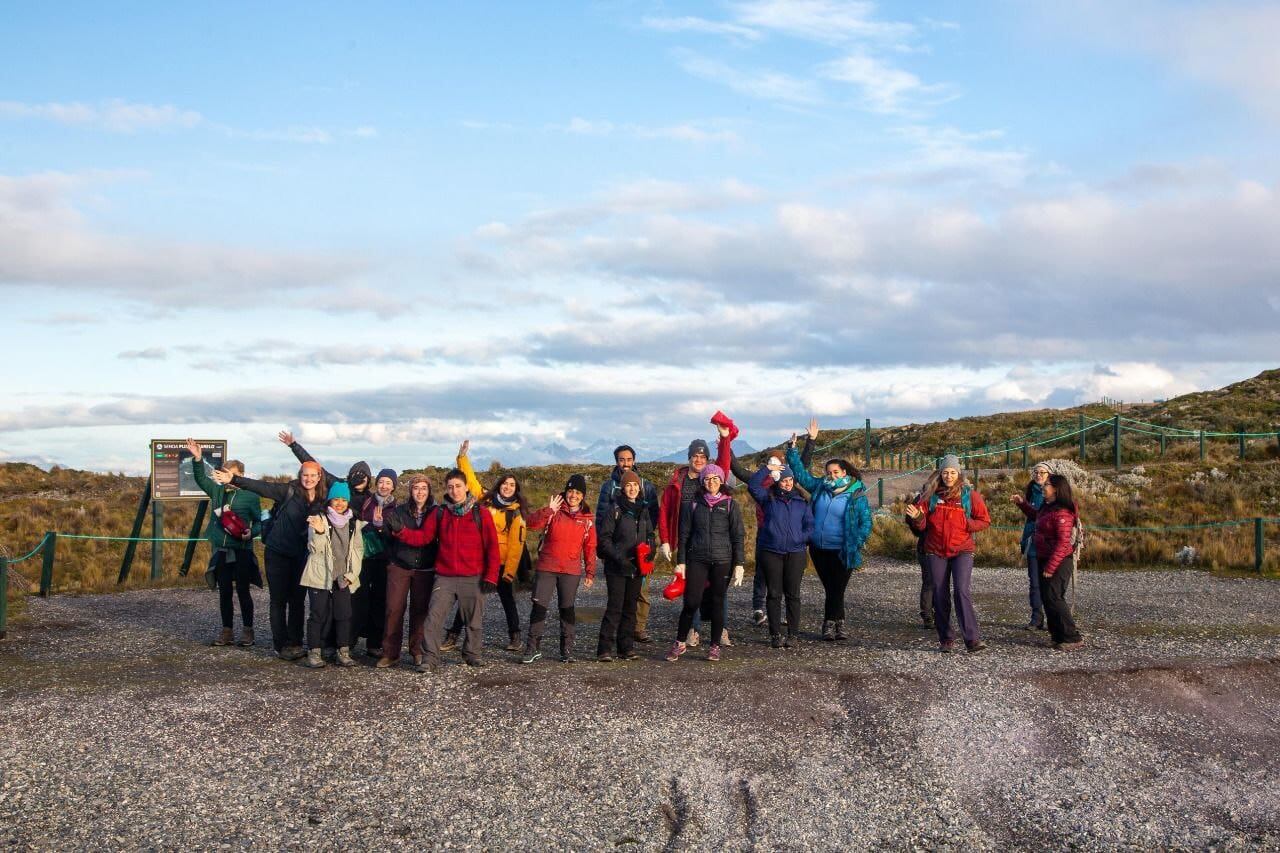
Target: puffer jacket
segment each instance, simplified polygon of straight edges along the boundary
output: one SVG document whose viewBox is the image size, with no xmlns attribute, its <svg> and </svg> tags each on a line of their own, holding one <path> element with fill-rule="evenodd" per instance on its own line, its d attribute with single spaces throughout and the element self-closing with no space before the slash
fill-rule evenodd
<svg viewBox="0 0 1280 853">
<path fill-rule="evenodd" d="M 496 584 L 499 578 L 499 566 L 497 536 L 492 516 L 469 497 L 460 514 L 446 503 L 438 511 L 428 514 L 420 527 L 401 526 L 399 514 L 389 515 L 385 525 L 387 533 L 413 547 L 425 547 L 435 541 L 439 544 L 434 567 L 439 577 L 480 577 L 481 582 Z"/>
<path fill-rule="evenodd" d="M 307 551 L 309 555 L 300 582 L 302 587 L 329 591 L 340 576 L 345 578 L 349 590 L 353 593 L 360 587 L 360 575 L 363 558 L 363 538 L 362 533 L 365 523 L 353 516 L 349 522 L 350 537 L 345 566 L 335 565 L 332 543 L 333 529 L 326 518 L 326 532 L 318 533 L 308 525 Z"/>
<path fill-rule="evenodd" d="M 857 483 L 841 494 L 847 494 L 842 524 L 841 551 L 842 560 L 847 570 L 852 571 L 861 567 L 861 551 L 872 530 L 872 516 L 865 488 L 861 483 Z M 825 479 L 812 475 L 804 464 L 801 455 L 792 447 L 786 450 L 786 462 L 794 473 L 797 483 L 809 493 L 816 511 L 819 501 L 826 497 L 835 498 Z"/>
<path fill-rule="evenodd" d="M 928 500 L 920 500 L 915 504 L 923 513 L 919 518 L 910 520 L 913 528 L 924 531 L 924 548 L 927 554 L 948 558 L 975 550 L 976 546 L 973 534 L 990 527 L 990 517 L 981 493 L 969 486 L 963 486 L 959 499 L 944 500 L 935 495 Z M 965 504 L 970 506 L 966 514 Z"/>
<path fill-rule="evenodd" d="M 274 483 L 238 476 L 233 477 L 231 484 L 238 488 L 246 490 L 273 501 L 271 530 L 264 544 L 265 548 L 292 558 L 299 558 L 307 555 L 308 530 L 307 517 L 325 509 L 325 487 L 321 484 L 317 486 L 315 501 L 308 501 L 299 479 L 284 483 Z"/>
<path fill-rule="evenodd" d="M 422 546 L 411 546 L 390 533 L 392 524 L 398 529 L 407 528 L 417 530 L 425 524 L 429 516 L 440 511 L 440 507 L 433 503 L 428 505 L 421 521 L 416 521 L 410 503 L 396 505 L 390 512 L 384 515 L 383 539 L 386 543 L 386 554 L 390 562 L 403 568 L 416 571 L 427 571 L 434 570 L 438 547 L 438 541 L 432 541 Z M 388 517 L 392 514 L 397 515 L 397 522 L 388 522 Z"/>
<path fill-rule="evenodd" d="M 712 507 L 700 496 L 685 507 L 681 515 L 681 530 L 676 559 L 677 564 L 686 564 L 692 560 L 711 563 L 727 563 L 733 566 L 745 565 L 744 550 L 745 531 L 741 511 L 733 497 Z"/>
<path fill-rule="evenodd" d="M 1034 514 L 1032 514 L 1024 524 L 1020 542 L 1020 552 L 1029 557 L 1035 557 L 1037 553 L 1034 542 L 1035 524 Z M 1037 511 L 1044 503 L 1043 487 L 1038 483 L 1032 482 L 1029 489 L 1030 493 L 1029 502 L 1032 509 Z"/>
<path fill-rule="evenodd" d="M 757 533 L 759 548 L 781 555 L 805 551 L 813 531 L 814 523 L 812 508 L 807 500 L 798 490 L 784 491 L 772 482 L 768 468 L 763 466 L 748 481 L 748 490 L 764 516 Z"/>
<path fill-rule="evenodd" d="M 643 542 L 654 548 L 654 524 L 648 506 L 640 502 L 627 503 L 624 499 L 612 503 L 609 512 L 604 515 L 599 527 L 598 548 L 606 574 L 633 577 L 640 573 L 636 564 L 636 546 Z"/>
<path fill-rule="evenodd" d="M 1056 502 L 1044 504 L 1035 511 L 1034 548 L 1040 560 L 1040 569 L 1043 574 L 1052 577 L 1066 559 L 1072 555 L 1072 541 L 1073 531 L 1079 517 L 1077 512 Z M 1025 514 L 1030 515 L 1027 504 L 1019 504 Z"/>
<path fill-rule="evenodd" d="M 509 582 L 514 582 L 525 546 L 527 527 L 522 507 L 516 502 L 503 506 L 491 503 L 486 505 L 493 518 L 497 532 L 502 578 Z M 468 456 L 456 456 L 456 463 L 459 470 L 463 472 L 470 492 L 477 500 L 482 499 L 486 492 L 479 481 Z"/>
<path fill-rule="evenodd" d="M 530 530 L 545 530 L 538 552 L 535 569 L 541 571 L 577 575 L 586 574 L 586 578 L 594 578 L 597 558 L 597 533 L 592 512 L 584 501 L 575 512 L 570 512 L 566 503 L 557 512 L 546 506 L 529 517 L 528 526 Z"/>
</svg>

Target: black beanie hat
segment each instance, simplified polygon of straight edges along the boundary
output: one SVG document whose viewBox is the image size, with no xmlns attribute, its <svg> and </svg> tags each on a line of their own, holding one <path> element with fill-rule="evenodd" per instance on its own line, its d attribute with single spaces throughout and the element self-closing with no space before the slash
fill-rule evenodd
<svg viewBox="0 0 1280 853">
<path fill-rule="evenodd" d="M 569 478 L 566 484 L 564 491 L 575 490 L 582 493 L 585 497 L 587 485 L 585 476 L 581 474 L 572 474 Z"/>
<path fill-rule="evenodd" d="M 695 454 L 701 453 L 710 460 L 710 450 L 706 441 L 702 439 L 695 439 L 690 444 L 688 450 L 687 458 L 691 460 Z"/>
</svg>

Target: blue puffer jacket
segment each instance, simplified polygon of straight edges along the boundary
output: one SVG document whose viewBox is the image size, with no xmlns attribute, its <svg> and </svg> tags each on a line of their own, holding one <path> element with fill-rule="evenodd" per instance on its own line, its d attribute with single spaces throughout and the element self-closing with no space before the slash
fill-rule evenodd
<svg viewBox="0 0 1280 853">
<path fill-rule="evenodd" d="M 851 571 L 861 566 L 861 551 L 872 530 L 872 516 L 864 485 L 859 484 L 850 494 L 844 513 L 844 535 L 840 553 L 846 568 Z M 824 479 L 813 476 L 803 465 L 799 452 L 794 448 L 788 448 L 785 461 L 794 473 L 798 484 L 808 492 L 815 502 L 824 491 L 829 493 L 829 487 Z"/>
<path fill-rule="evenodd" d="M 1036 521 L 1032 518 L 1025 522 L 1021 537 L 1021 552 L 1029 558 L 1036 558 L 1034 538 Z M 1038 510 L 1044 503 L 1043 487 L 1038 483 L 1032 482 L 1030 488 L 1030 495 L 1029 502 L 1033 509 Z"/>
<path fill-rule="evenodd" d="M 814 524 L 812 509 L 808 500 L 796 490 L 787 492 L 773 486 L 769 478 L 769 470 L 764 466 L 748 480 L 748 488 L 752 497 L 763 510 L 764 520 L 757 533 L 759 546 L 764 550 L 781 554 L 803 552 L 813 532 Z"/>
</svg>

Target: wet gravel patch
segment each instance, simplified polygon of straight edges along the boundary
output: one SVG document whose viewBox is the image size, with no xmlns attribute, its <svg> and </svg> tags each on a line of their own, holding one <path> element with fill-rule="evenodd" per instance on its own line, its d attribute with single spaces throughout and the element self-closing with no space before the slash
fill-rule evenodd
<svg viewBox="0 0 1280 853">
<path fill-rule="evenodd" d="M 674 665 L 660 660 L 674 632 L 677 606 L 656 600 L 645 661 L 597 665 L 592 658 L 603 585 L 580 595 L 578 663 L 520 665 L 508 654 L 497 600 L 487 602 L 487 667 L 475 670 L 452 663 L 427 676 L 407 668 L 310 671 L 272 658 L 261 595 L 258 644 L 253 649 L 212 648 L 217 598 L 203 590 L 149 590 L 109 596 L 31 600 L 27 618 L 0 647 L 0 843 L 21 848 L 187 848 L 714 849 L 1024 849 L 1280 849 L 1280 619 L 1280 583 L 1191 572 L 1085 573 L 1076 591 L 1087 648 L 1070 654 L 1051 651 L 1044 632 L 1026 632 L 1026 576 L 1022 569 L 978 569 L 975 590 L 987 652 L 939 655 L 934 634 L 917 627 L 915 566 L 875 559 L 849 584 L 849 642 L 818 641 L 820 586 L 806 578 L 804 642 L 797 650 L 771 650 L 763 631 L 749 626 L 749 588 L 732 590 L 730 624 L 736 644 L 714 665 L 696 648 Z"/>
</svg>

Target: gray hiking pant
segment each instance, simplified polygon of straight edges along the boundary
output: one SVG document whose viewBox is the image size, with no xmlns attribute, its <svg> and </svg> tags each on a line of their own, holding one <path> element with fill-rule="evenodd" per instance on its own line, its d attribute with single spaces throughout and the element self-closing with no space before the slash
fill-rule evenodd
<svg viewBox="0 0 1280 853">
<path fill-rule="evenodd" d="M 447 620 L 456 601 L 459 612 L 467 628 L 463 650 L 464 659 L 472 662 L 480 660 L 483 643 L 483 607 L 484 597 L 480 588 L 481 576 L 437 576 L 431 593 L 425 631 L 426 662 L 430 667 L 440 664 L 440 649 Z"/>
</svg>

